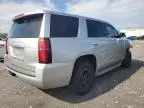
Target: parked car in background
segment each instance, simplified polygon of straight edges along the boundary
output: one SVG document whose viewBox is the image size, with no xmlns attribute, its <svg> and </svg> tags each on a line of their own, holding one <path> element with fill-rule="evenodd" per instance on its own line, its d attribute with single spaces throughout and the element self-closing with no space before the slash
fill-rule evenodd
<svg viewBox="0 0 144 108">
<path fill-rule="evenodd" d="M 126 38 L 132 41 L 137 40 L 137 36 L 129 36 Z"/>
<path fill-rule="evenodd" d="M 5 41 L 0 38 L 0 62 L 3 62 L 4 60 L 5 48 Z"/>
<path fill-rule="evenodd" d="M 24 81 L 36 86 L 42 89 L 47 89 L 65 86 L 69 86 L 75 93 L 80 94 L 84 94 L 88 92 L 92 87 L 96 75 L 101 75 L 119 66 L 128 67 L 131 65 L 131 58 L 130 45 L 127 39 L 123 38 L 125 37 L 124 33 L 120 33 L 110 24 L 106 22 L 97 19 L 89 18 L 81 16 L 49 11 L 45 10 L 40 10 L 42 11 L 28 13 L 19 15 L 14 18 L 12 27 L 8 38 L 6 41 L 6 46 L 5 63 L 6 67 L 11 74 L 18 77 Z"/>
</svg>

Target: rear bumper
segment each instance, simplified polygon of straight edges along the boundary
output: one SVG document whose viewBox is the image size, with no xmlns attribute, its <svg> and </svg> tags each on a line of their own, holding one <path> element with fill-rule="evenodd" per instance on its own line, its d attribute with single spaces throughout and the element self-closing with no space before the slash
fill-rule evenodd
<svg viewBox="0 0 144 108">
<path fill-rule="evenodd" d="M 5 63 L 7 70 L 15 74 L 16 74 L 17 78 L 18 78 L 30 84 L 42 89 L 47 89 L 60 87 L 64 86 L 69 85 L 70 80 L 71 78 L 73 66 L 71 62 L 58 63 L 48 64 L 47 65 L 43 64 L 36 64 L 35 72 L 35 76 L 31 76 L 23 74 L 24 72 L 22 73 L 15 71 L 16 70 L 12 68 L 7 65 L 7 60 L 5 60 Z M 22 69 L 21 71 L 26 71 Z M 7 59 L 6 56 L 5 59 Z"/>
<path fill-rule="evenodd" d="M 36 77 L 34 77 L 22 74 L 18 72 L 14 71 L 14 70 L 7 67 L 5 68 L 10 72 L 15 74 L 17 78 L 18 78 L 25 82 L 35 86 L 39 88 L 40 88 L 44 89 L 43 82 L 43 80 Z"/>
</svg>

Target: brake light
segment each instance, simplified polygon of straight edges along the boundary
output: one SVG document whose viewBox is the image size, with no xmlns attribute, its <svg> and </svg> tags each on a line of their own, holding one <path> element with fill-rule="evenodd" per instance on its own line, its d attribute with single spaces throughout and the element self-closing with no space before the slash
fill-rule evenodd
<svg viewBox="0 0 144 108">
<path fill-rule="evenodd" d="M 50 39 L 48 38 L 39 38 L 38 45 L 38 53 L 39 59 L 39 63 L 42 63 L 47 64 L 52 63 L 52 57 L 51 50 L 51 46 Z"/>
<path fill-rule="evenodd" d="M 5 50 L 6 52 L 4 53 L 8 54 L 8 38 L 6 38 L 5 43 Z"/>
</svg>

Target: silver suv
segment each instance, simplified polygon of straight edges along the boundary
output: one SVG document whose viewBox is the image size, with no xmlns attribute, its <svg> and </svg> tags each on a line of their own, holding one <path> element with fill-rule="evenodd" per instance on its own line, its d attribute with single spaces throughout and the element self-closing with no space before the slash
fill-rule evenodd
<svg viewBox="0 0 144 108">
<path fill-rule="evenodd" d="M 129 67 L 131 63 L 131 53 L 129 49 L 130 45 L 126 39 L 124 38 L 124 34 L 120 33 L 110 24 L 104 21 L 99 20 L 80 16 L 54 12 L 43 10 L 39 11 L 33 12 L 19 15 L 14 18 L 12 27 L 7 40 L 6 45 L 5 64 L 8 70 L 12 75 L 16 76 L 22 80 L 33 85 L 37 86 L 38 88 L 45 89 L 53 88 L 70 85 L 71 89 L 78 94 L 84 94 L 88 92 L 91 88 L 94 81 L 95 76 L 103 74 L 117 67 L 121 66 L 125 67 Z"/>
</svg>

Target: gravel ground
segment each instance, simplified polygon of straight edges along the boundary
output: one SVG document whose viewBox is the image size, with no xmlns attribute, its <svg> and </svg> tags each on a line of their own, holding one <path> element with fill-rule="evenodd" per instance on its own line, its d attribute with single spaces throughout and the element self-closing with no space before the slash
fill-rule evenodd
<svg viewBox="0 0 144 108">
<path fill-rule="evenodd" d="M 91 92 L 84 96 L 77 96 L 71 93 L 68 88 L 61 88 L 50 90 L 43 91 L 36 88 L 28 84 L 26 84 L 18 79 L 9 75 L 7 71 L 5 69 L 3 64 L 0 64 L 0 108 L 144 108 L 144 49 L 143 51 L 144 46 L 144 42 L 140 41 L 137 41 L 133 43 L 133 45 L 132 52 L 134 57 L 133 60 L 132 65 L 130 68 L 126 69 L 122 68 L 118 68 L 106 74 L 96 78 L 95 83 Z"/>
</svg>

